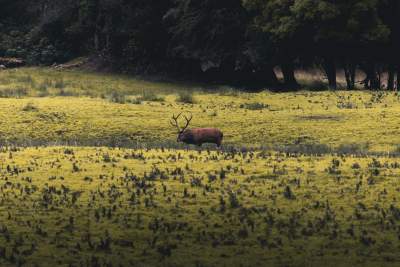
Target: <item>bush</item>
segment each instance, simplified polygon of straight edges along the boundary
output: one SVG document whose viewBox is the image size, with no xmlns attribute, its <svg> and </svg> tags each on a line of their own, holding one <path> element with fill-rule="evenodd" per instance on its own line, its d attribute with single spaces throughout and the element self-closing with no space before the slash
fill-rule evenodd
<svg viewBox="0 0 400 267">
<path fill-rule="evenodd" d="M 177 102 L 192 104 L 195 103 L 194 97 L 192 92 L 184 91 L 180 92 L 179 92 L 177 100 Z"/>
<path fill-rule="evenodd" d="M 250 103 L 242 104 L 241 103 L 240 108 L 242 108 L 250 110 L 262 110 L 270 107 L 268 106 L 270 105 L 262 104 L 264 103 L 253 102 L 255 103 Z"/>
<path fill-rule="evenodd" d="M 143 91 L 141 95 L 137 98 L 137 101 L 144 101 L 157 102 L 161 102 L 165 101 L 165 98 L 157 95 L 154 92 L 150 91 Z"/>
</svg>

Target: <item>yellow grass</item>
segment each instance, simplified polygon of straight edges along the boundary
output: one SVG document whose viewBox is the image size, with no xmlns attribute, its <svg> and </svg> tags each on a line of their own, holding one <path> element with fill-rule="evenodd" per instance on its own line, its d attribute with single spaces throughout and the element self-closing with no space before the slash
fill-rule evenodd
<svg viewBox="0 0 400 267">
<path fill-rule="evenodd" d="M 6 98 L 0 99 L 0 141 L 26 144 L 64 142 L 83 144 L 103 144 L 118 143 L 127 145 L 142 144 L 166 144 L 174 142 L 176 133 L 168 122 L 171 115 L 183 111 L 194 113 L 193 127 L 219 127 L 224 132 L 225 144 L 233 145 L 238 147 L 247 146 L 257 147 L 261 146 L 278 147 L 305 144 L 321 144 L 334 149 L 344 145 L 355 144 L 368 150 L 386 153 L 396 151 L 400 140 L 399 130 L 400 120 L 400 101 L 395 93 L 359 91 L 277 93 L 267 92 L 254 94 L 239 92 L 227 87 L 210 88 L 199 85 L 185 86 L 181 84 L 148 82 L 122 76 L 105 75 L 76 72 L 60 72 L 49 69 L 27 69 L 0 72 L 0 92 L 7 90 Z M 188 89 L 193 95 L 194 104 L 186 104 L 179 101 L 179 92 Z M 31 84 L 39 84 L 46 79 L 53 85 L 46 88 L 45 97 L 34 97 L 42 92 Z M 58 79 L 62 79 L 65 85 L 60 89 L 54 87 Z M 23 95 L 12 95 L 16 92 L 23 92 Z M 76 92 L 71 94 L 65 92 Z"/>
<path fill-rule="evenodd" d="M 151 82 L 125 76 L 107 75 L 75 71 L 61 72 L 50 69 L 24 68 L 0 72 L 0 141 L 3 145 L 0 150 L 0 266 L 214 266 L 398 266 L 400 206 L 398 200 L 400 167 L 399 152 L 400 102 L 396 93 L 359 91 L 273 93 L 268 91 L 254 94 L 241 92 L 226 86 L 209 86 L 194 84 Z M 183 111 L 194 113 L 193 127 L 218 127 L 225 133 L 223 150 L 216 150 L 213 145 L 198 149 L 176 145 L 176 130 L 168 124 L 170 116 Z"/>
<path fill-rule="evenodd" d="M 397 224 L 400 219 L 398 200 L 400 165 L 399 159 L 354 157 L 336 158 L 331 156 L 317 157 L 302 156 L 290 157 L 277 153 L 256 152 L 252 153 L 167 150 L 145 150 L 53 147 L 4 150 L 0 154 L 1 167 L 0 246 L 0 262 L 4 265 L 27 263 L 31 266 L 86 265 L 139 266 L 306 266 L 397 266 L 399 261 Z"/>
</svg>

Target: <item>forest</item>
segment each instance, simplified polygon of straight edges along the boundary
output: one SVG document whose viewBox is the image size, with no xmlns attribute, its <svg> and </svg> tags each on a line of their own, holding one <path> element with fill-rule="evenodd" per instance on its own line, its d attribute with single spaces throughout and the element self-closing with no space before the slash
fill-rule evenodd
<svg viewBox="0 0 400 267">
<path fill-rule="evenodd" d="M 272 88 L 292 90 L 300 87 L 295 75 L 295 69 L 316 68 L 323 70 L 329 89 L 338 89 L 337 78 L 338 72 L 344 73 L 346 89 L 353 89 L 358 86 L 368 89 L 384 89 L 391 90 L 399 88 L 400 80 L 395 78 L 400 70 L 398 49 L 400 42 L 400 3 L 396 0 L 221 0 L 71 0 L 0 0 L 0 57 L 22 58 L 30 65 L 50 65 L 64 62 L 82 55 L 89 55 L 107 70 L 139 75 L 165 75 L 170 77 L 208 82 L 228 82 L 232 84 L 267 86 Z M 278 79 L 275 70 L 278 66 L 281 70 L 284 79 Z M 362 78 L 357 78 L 357 72 L 363 73 Z"/>
</svg>

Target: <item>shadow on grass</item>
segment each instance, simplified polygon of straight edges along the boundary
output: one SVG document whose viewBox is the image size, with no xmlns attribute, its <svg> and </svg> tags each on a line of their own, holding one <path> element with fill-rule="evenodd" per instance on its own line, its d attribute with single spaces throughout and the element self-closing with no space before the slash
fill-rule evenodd
<svg viewBox="0 0 400 267">
<path fill-rule="evenodd" d="M 192 145 L 188 145 L 171 140 L 159 142 L 155 141 L 142 142 L 134 141 L 131 139 L 123 137 L 113 138 L 78 140 L 54 140 L 54 141 L 34 139 L 28 140 L 0 140 L 0 147 L 49 147 L 59 146 L 82 147 L 106 147 L 117 148 L 140 149 L 164 149 L 179 150 L 202 151 L 220 151 L 224 153 L 237 152 L 245 153 L 252 152 L 275 152 L 284 153 L 289 156 L 296 156 L 300 155 L 311 156 L 335 155 L 339 156 L 343 155 L 362 156 L 373 156 L 400 157 L 400 149 L 395 149 L 389 152 L 370 151 L 368 143 L 360 144 L 342 144 L 337 147 L 333 147 L 325 144 L 314 143 L 294 144 L 270 144 L 259 146 L 243 146 L 232 143 L 225 143 L 221 148 L 217 148 L 215 144 L 205 144 L 201 147 Z"/>
</svg>

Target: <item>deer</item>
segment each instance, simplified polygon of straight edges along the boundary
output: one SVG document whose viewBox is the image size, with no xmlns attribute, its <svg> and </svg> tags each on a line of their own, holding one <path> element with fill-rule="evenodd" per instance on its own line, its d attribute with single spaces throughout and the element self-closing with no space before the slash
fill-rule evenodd
<svg viewBox="0 0 400 267">
<path fill-rule="evenodd" d="M 204 128 L 188 129 L 189 126 L 194 116 L 190 113 L 189 119 L 186 115 L 182 115 L 186 121 L 185 125 L 182 129 L 179 125 L 178 120 L 181 116 L 182 112 L 175 117 L 174 113 L 170 122 L 172 126 L 177 128 L 178 132 L 177 143 L 181 142 L 186 144 L 190 144 L 194 145 L 201 146 L 206 143 L 216 144 L 220 148 L 222 144 L 223 134 L 221 130 L 214 128 Z"/>
</svg>

